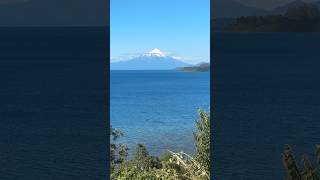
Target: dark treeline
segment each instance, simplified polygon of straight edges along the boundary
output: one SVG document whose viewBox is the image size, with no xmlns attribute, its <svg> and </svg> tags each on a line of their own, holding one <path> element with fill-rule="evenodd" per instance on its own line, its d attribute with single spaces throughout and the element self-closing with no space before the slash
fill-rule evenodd
<svg viewBox="0 0 320 180">
<path fill-rule="evenodd" d="M 187 72 L 209 72 L 210 70 L 210 63 L 201 63 L 199 64 L 194 66 L 186 67 L 177 68 L 178 71 Z"/>
<path fill-rule="evenodd" d="M 320 31 L 320 13 L 319 9 L 316 5 L 310 4 L 305 4 L 298 7 L 292 7 L 288 8 L 286 12 L 282 14 L 277 15 L 259 16 L 253 16 L 241 17 L 237 18 L 231 23 L 224 28 L 224 31 L 233 32 L 316 32 Z"/>
</svg>

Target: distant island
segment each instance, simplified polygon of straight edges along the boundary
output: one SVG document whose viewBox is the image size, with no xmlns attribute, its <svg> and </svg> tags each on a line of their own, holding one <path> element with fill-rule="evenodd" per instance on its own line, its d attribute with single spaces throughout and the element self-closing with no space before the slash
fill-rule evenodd
<svg viewBox="0 0 320 180">
<path fill-rule="evenodd" d="M 229 19 L 214 20 L 216 31 L 229 32 L 320 32 L 320 18 L 319 3 L 307 3 L 300 1 L 296 1 L 283 7 L 278 8 L 273 11 L 268 15 L 252 16 L 242 16 L 237 18 Z"/>
<path fill-rule="evenodd" d="M 203 63 L 193 66 L 183 67 L 177 68 L 178 71 L 187 72 L 206 72 L 210 71 L 210 63 Z"/>
</svg>

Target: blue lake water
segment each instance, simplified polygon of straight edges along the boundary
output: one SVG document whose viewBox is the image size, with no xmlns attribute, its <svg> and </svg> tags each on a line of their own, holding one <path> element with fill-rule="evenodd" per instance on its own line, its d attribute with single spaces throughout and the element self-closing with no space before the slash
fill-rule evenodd
<svg viewBox="0 0 320 180">
<path fill-rule="evenodd" d="M 107 102 L 105 97 L 108 93 L 106 72 L 108 41 L 106 28 L 0 28 L 0 80 L 1 84 L 0 93 L 0 165 L 0 179 L 7 180 L 33 180 L 38 179 L 42 180 L 59 179 L 64 180 L 105 179 L 107 170 L 107 131 L 106 126 L 107 114 L 105 108 Z"/>
<path fill-rule="evenodd" d="M 214 85 L 213 92 L 213 100 L 215 117 L 213 159 L 214 179 L 233 180 L 255 180 L 259 179 L 268 180 L 281 180 L 286 179 L 286 173 L 282 164 L 281 154 L 286 144 L 291 144 L 296 152 L 297 161 L 300 162 L 302 153 L 306 153 L 314 160 L 315 144 L 320 143 L 320 83 L 320 60 L 319 56 L 320 44 L 320 33 L 214 33 L 212 37 L 212 51 L 214 59 L 213 80 Z"/>
<path fill-rule="evenodd" d="M 194 152 L 193 137 L 194 123 L 197 118 L 197 111 L 200 107 L 205 110 L 209 110 L 210 98 L 210 73 L 191 73 L 172 71 L 111 71 L 110 82 L 111 94 L 110 103 L 111 123 L 114 128 L 119 128 L 125 133 L 125 137 L 121 141 L 129 145 L 129 149 L 134 150 L 136 144 L 141 143 L 146 145 L 151 154 L 158 155 L 168 150 L 175 151 Z"/>
</svg>

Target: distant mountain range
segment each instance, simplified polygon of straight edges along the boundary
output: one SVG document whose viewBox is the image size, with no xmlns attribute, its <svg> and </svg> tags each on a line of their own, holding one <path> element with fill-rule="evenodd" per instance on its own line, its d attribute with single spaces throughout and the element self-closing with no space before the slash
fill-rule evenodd
<svg viewBox="0 0 320 180">
<path fill-rule="evenodd" d="M 272 14 L 264 16 L 253 16 L 241 17 L 237 18 L 227 25 L 222 28 L 222 31 L 233 32 L 320 32 L 320 16 L 319 3 L 305 3 L 301 1 L 295 1 L 282 7 L 276 8 Z"/>
<path fill-rule="evenodd" d="M 191 66 L 191 64 L 186 63 L 173 57 L 167 55 L 158 49 L 156 48 L 151 51 L 150 52 L 137 57 L 126 61 L 114 62 L 110 64 L 110 69 L 113 70 L 170 70 L 175 69 L 181 67 Z"/>
<path fill-rule="evenodd" d="M 301 0 L 296 0 L 294 1 L 289 3 L 285 5 L 275 8 L 271 13 L 274 14 L 284 14 L 287 10 L 287 9 L 291 8 L 295 8 L 309 4 L 311 4 L 316 5 L 319 9 L 320 7 L 320 1 L 309 3 L 307 3 Z"/>
<path fill-rule="evenodd" d="M 214 19 L 225 19 L 236 18 L 242 16 L 261 16 L 275 14 L 282 14 L 290 7 L 295 7 L 303 5 L 307 3 L 301 0 L 297 0 L 287 3 L 289 4 L 282 5 L 273 9 L 274 10 L 267 10 L 248 6 L 235 0 L 216 0 L 212 3 L 213 9 L 213 15 Z M 312 2 L 312 4 L 314 4 L 320 7 L 320 1 L 316 2 Z"/>
<path fill-rule="evenodd" d="M 320 1 L 316 1 L 311 3 L 300 0 L 296 0 L 280 6 L 268 11 L 255 8 L 248 7 L 234 0 L 222 0 L 214 2 L 218 5 L 213 9 L 217 15 L 215 17 L 212 21 L 213 25 L 211 31 L 221 32 L 226 30 L 226 27 L 237 25 L 237 28 L 231 28 L 236 31 L 242 29 L 243 31 L 247 31 L 250 25 L 250 31 L 258 31 L 258 30 L 265 31 L 318 31 L 318 24 L 316 27 L 310 25 L 315 24 L 311 22 L 305 23 L 288 22 L 284 23 L 281 21 L 286 21 L 285 17 L 281 18 L 274 17 L 270 17 L 280 15 L 285 16 L 288 9 L 294 9 L 302 7 L 306 7 L 311 5 L 320 8 Z M 237 7 L 233 9 L 227 7 Z M 263 16 L 263 23 L 261 18 L 261 16 Z M 266 26 L 262 28 L 257 25 L 262 26 Z M 218 9 L 221 5 L 221 10 Z M 257 26 L 257 30 L 254 30 L 255 28 Z M 257 18 L 256 20 L 253 18 Z"/>
</svg>

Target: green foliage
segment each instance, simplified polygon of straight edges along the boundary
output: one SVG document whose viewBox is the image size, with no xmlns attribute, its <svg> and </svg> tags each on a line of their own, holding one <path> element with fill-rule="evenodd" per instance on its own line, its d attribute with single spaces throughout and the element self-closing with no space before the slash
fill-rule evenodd
<svg viewBox="0 0 320 180">
<path fill-rule="evenodd" d="M 141 144 L 138 144 L 136 148 L 136 150 L 134 154 L 134 158 L 135 160 L 139 160 L 144 158 L 148 156 L 149 154 L 145 146 Z"/>
<path fill-rule="evenodd" d="M 173 154 L 173 158 L 170 161 L 174 164 L 178 165 L 179 168 L 174 169 L 177 170 L 179 177 L 179 179 L 194 180 L 208 180 L 210 179 L 210 175 L 209 171 L 206 167 L 202 165 L 202 163 L 196 160 L 197 159 L 185 153 L 181 152 L 179 153 L 171 153 Z"/>
<path fill-rule="evenodd" d="M 301 180 L 301 177 L 299 169 L 296 162 L 295 158 L 293 154 L 292 148 L 288 145 L 285 150 L 282 156 L 283 163 L 287 171 L 288 176 L 288 180 Z"/>
<path fill-rule="evenodd" d="M 210 166 L 210 117 L 209 113 L 207 113 L 201 110 L 199 110 L 199 115 L 200 117 L 198 121 L 196 121 L 196 124 L 197 130 L 194 134 L 194 137 L 197 154 L 196 155 L 196 159 L 201 165 L 203 167 L 209 172 Z"/>
<path fill-rule="evenodd" d="M 170 160 L 171 157 L 172 159 L 172 154 L 170 152 L 166 152 L 162 154 L 161 154 L 159 158 L 161 162 L 166 162 Z"/>
<path fill-rule="evenodd" d="M 125 161 L 128 155 L 128 149 L 127 145 L 123 144 L 118 144 L 116 143 L 117 139 L 123 136 L 124 135 L 122 131 L 115 129 L 111 127 L 110 132 L 110 137 L 111 141 L 110 146 L 110 157 L 111 173 L 114 173 L 117 169 L 121 164 L 121 163 Z"/>
<path fill-rule="evenodd" d="M 112 171 L 111 179 L 118 180 L 210 180 L 210 175 L 209 171 L 210 165 L 210 117 L 208 113 L 200 110 L 199 113 L 199 118 L 196 122 L 196 130 L 194 133 L 194 138 L 196 149 L 196 154 L 194 157 L 182 152 L 178 153 L 171 152 L 162 154 L 160 157 L 150 156 L 145 146 L 141 144 L 138 144 L 135 150 L 133 160 L 128 160 L 125 158 L 121 159 Z M 122 146 L 112 144 L 109 146 L 116 146 L 118 150 L 115 152 L 120 152 L 118 148 Z M 128 157 L 126 153 L 124 157 Z"/>
<path fill-rule="evenodd" d="M 318 172 L 316 170 L 312 165 L 307 157 L 308 156 L 303 156 L 303 165 L 302 174 L 302 178 L 306 180 L 319 180 Z"/>
<path fill-rule="evenodd" d="M 126 162 L 122 165 L 120 170 L 115 173 L 114 172 L 111 176 L 111 179 L 124 180 L 136 180 L 134 179 L 141 180 L 156 180 L 157 178 L 153 170 L 145 169 L 140 169 L 139 167 L 135 166 L 135 164 L 129 161 L 127 162 Z"/>
<path fill-rule="evenodd" d="M 319 171 L 319 167 L 318 167 L 314 167 L 307 156 L 305 155 L 303 156 L 302 160 L 302 164 L 301 168 L 297 163 L 293 154 L 292 148 L 288 145 L 287 145 L 285 150 L 282 156 L 283 163 L 286 169 L 287 173 L 288 180 L 320 180 Z M 318 144 L 316 147 L 317 165 L 319 166 L 320 152 L 320 147 Z"/>
<path fill-rule="evenodd" d="M 153 156 L 149 156 L 148 153 L 147 149 L 142 144 L 138 144 L 136 148 L 134 160 L 129 160 L 122 162 L 118 169 L 112 173 L 112 179 L 144 179 L 148 180 L 152 179 L 156 179 L 155 170 L 155 169 L 159 169 L 163 167 L 158 157 Z"/>
</svg>

